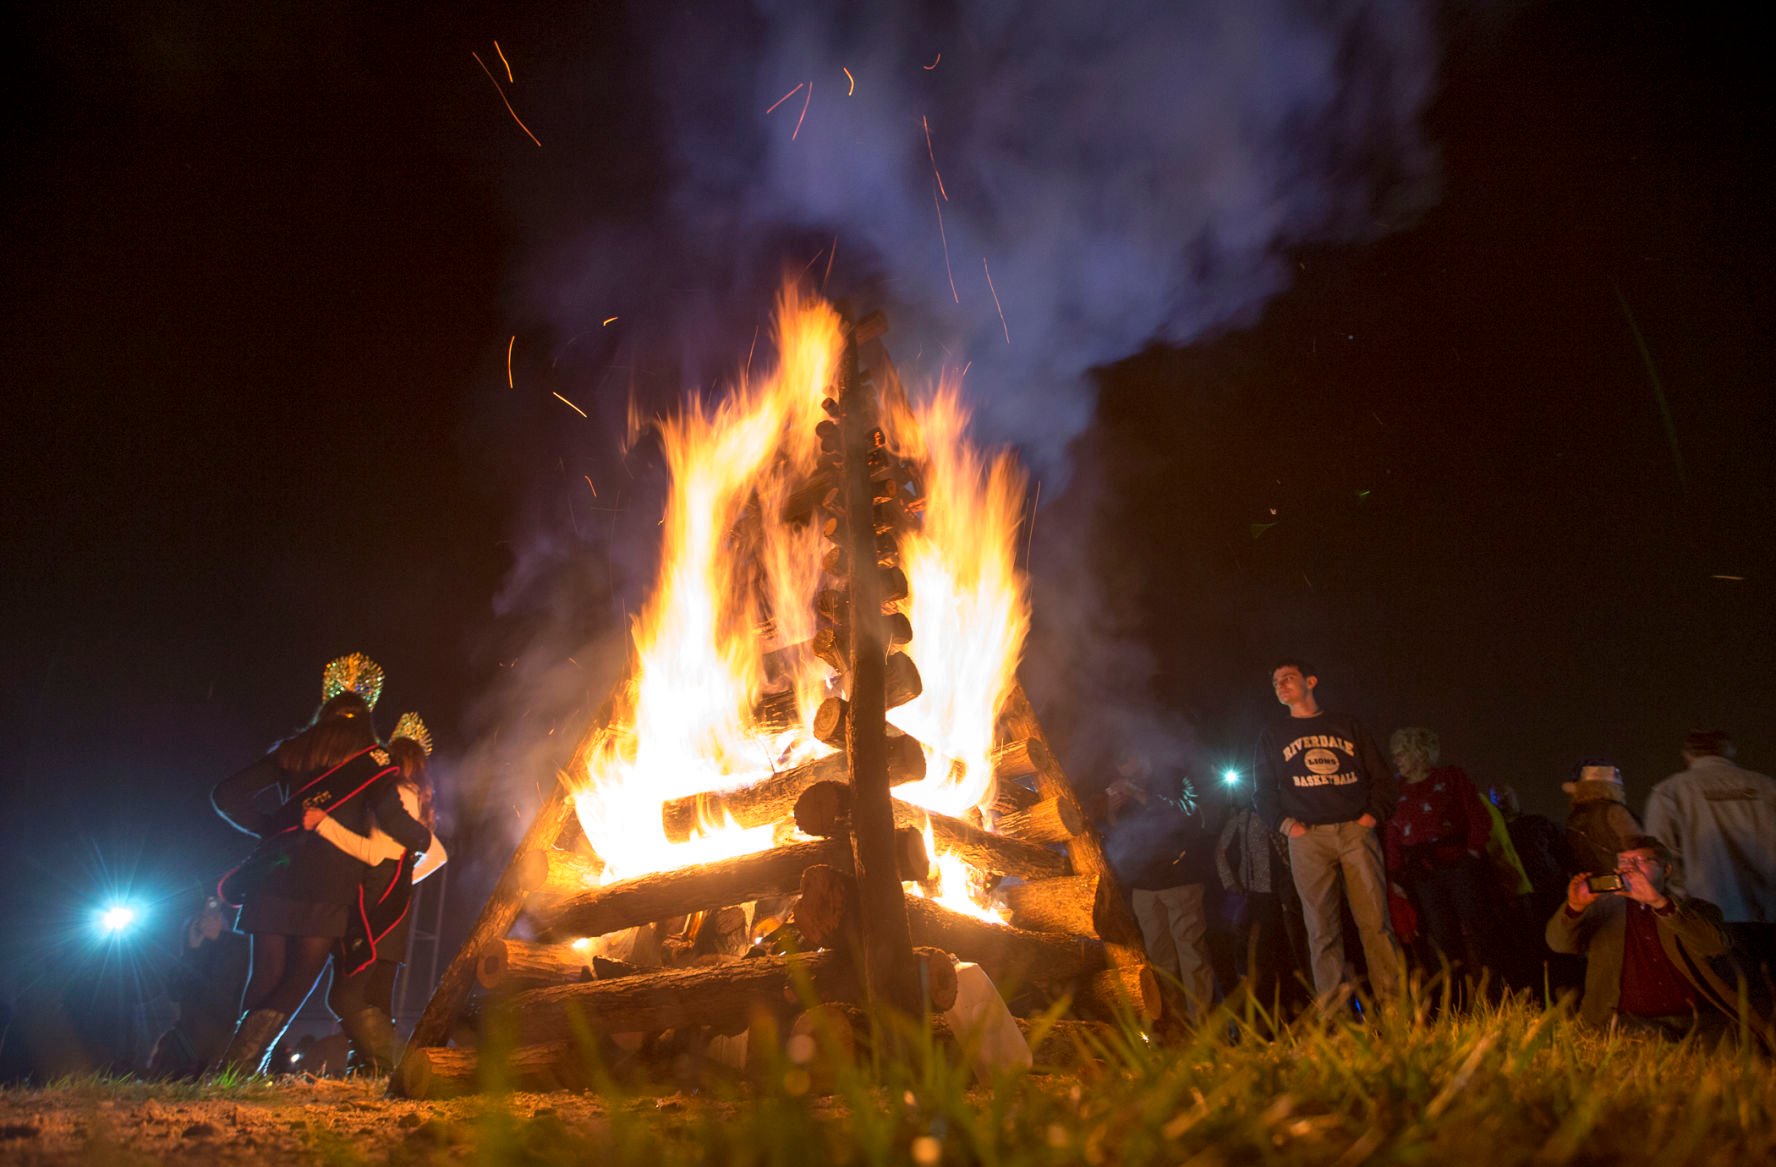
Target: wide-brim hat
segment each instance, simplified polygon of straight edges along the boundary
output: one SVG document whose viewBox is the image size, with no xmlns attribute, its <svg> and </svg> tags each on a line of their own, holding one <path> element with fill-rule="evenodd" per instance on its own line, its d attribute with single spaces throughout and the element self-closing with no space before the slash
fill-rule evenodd
<svg viewBox="0 0 1776 1167">
<path fill-rule="evenodd" d="M 1582 766 L 1577 780 L 1564 782 L 1562 786 L 1563 791 L 1569 795 L 1575 793 L 1581 782 L 1601 782 L 1621 787 L 1623 783 L 1619 769 L 1613 765 L 1599 764 Z"/>
</svg>

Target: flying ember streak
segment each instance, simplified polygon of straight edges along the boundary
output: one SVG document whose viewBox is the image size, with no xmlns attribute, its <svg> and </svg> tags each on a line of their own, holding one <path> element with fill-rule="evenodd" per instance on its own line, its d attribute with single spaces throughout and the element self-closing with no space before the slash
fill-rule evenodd
<svg viewBox="0 0 1776 1167">
<path fill-rule="evenodd" d="M 807 84 L 807 90 L 804 96 L 804 103 L 795 128 L 792 132 L 791 140 L 795 141 L 798 136 L 807 112 L 811 99 L 813 84 L 811 80 Z"/>
<path fill-rule="evenodd" d="M 945 202 L 949 201 L 940 170 L 936 162 L 928 120 L 923 114 L 921 120 L 926 144 L 933 174 L 936 180 L 938 190 Z"/>
<path fill-rule="evenodd" d="M 508 388 L 515 388 L 512 369 L 512 355 L 515 344 L 515 334 L 513 334 L 509 340 L 506 358 L 506 369 L 508 377 Z"/>
<path fill-rule="evenodd" d="M 516 80 L 513 75 L 511 67 L 497 40 L 492 42 L 508 78 L 508 83 L 512 83 Z"/>
<path fill-rule="evenodd" d="M 472 51 L 471 55 L 486 75 L 500 97 L 508 112 L 514 121 L 525 134 L 540 148 L 541 144 L 537 137 L 519 117 L 496 78 L 488 68 L 478 54 Z"/>
<path fill-rule="evenodd" d="M 949 253 L 941 203 L 938 200 L 939 186 L 934 181 L 933 188 L 933 201 L 936 212 L 948 280 L 954 302 L 959 304 L 959 295 L 956 288 Z"/>
<path fill-rule="evenodd" d="M 997 311 L 1001 322 L 1006 344 L 1010 344 L 1009 328 L 995 287 L 994 287 L 987 259 L 984 255 L 982 259 L 984 273 Z"/>
<path fill-rule="evenodd" d="M 584 410 L 558 392 L 552 391 L 552 395 L 570 407 L 583 418 L 589 417 Z"/>
<path fill-rule="evenodd" d="M 799 84 L 780 98 L 770 106 L 769 106 L 765 112 L 767 116 L 772 113 L 780 106 L 790 98 L 800 91 L 806 83 L 799 83 Z"/>
<path fill-rule="evenodd" d="M 842 66 L 842 70 L 848 79 L 849 85 L 847 96 L 851 96 L 855 94 L 855 79 L 848 68 Z"/>
</svg>

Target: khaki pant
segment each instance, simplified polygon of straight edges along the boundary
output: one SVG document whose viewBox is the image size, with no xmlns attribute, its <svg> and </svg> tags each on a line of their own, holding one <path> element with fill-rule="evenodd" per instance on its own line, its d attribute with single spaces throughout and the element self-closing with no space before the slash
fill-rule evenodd
<svg viewBox="0 0 1776 1167">
<path fill-rule="evenodd" d="M 1378 999 L 1387 1000 L 1399 995 L 1404 957 L 1390 925 L 1385 867 L 1378 833 L 1354 821 L 1310 826 L 1304 836 L 1288 838 L 1292 876 L 1302 904 L 1315 991 L 1323 997 L 1339 987 L 1344 978 L 1344 944 L 1340 905 L 1348 902 L 1363 945 L 1372 990 Z"/>
<path fill-rule="evenodd" d="M 1199 883 L 1158 890 L 1133 889 L 1133 906 L 1150 960 L 1157 971 L 1183 984 L 1186 1008 L 1192 1024 L 1200 1024 L 1214 1000 L 1214 980 L 1206 943 L 1205 885 Z"/>
</svg>

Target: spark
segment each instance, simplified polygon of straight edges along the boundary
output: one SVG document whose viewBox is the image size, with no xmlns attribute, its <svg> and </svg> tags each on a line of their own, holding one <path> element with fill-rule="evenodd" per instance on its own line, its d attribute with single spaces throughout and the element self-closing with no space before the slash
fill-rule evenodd
<svg viewBox="0 0 1776 1167">
<path fill-rule="evenodd" d="M 587 418 L 588 416 L 585 411 L 558 392 L 552 391 L 552 395 L 571 408 L 583 418 Z"/>
<path fill-rule="evenodd" d="M 541 143 L 517 114 L 494 76 L 477 53 L 472 51 L 471 55 L 487 76 L 493 85 L 512 118 L 522 131 L 540 148 Z"/>
<path fill-rule="evenodd" d="M 792 132 L 792 142 L 796 140 L 803 123 L 811 99 L 812 91 L 812 81 L 807 82 L 807 91 L 804 97 L 804 103 L 795 128 Z"/>
<path fill-rule="evenodd" d="M 1006 343 L 1010 345 L 1009 329 L 992 280 L 986 257 L 983 256 L 983 269 L 999 315 L 1004 333 Z"/>
<path fill-rule="evenodd" d="M 928 155 L 936 181 L 938 190 L 942 195 L 944 201 L 948 201 L 947 193 L 938 167 L 936 162 L 927 118 L 923 114 L 921 120 L 928 151 Z"/>
<path fill-rule="evenodd" d="M 1648 376 L 1674 463 L 1675 473 L 1681 489 L 1687 487 L 1687 474 L 1673 417 L 1647 342 L 1621 289 L 1615 287 L 1616 297 L 1632 333 Z"/>
<path fill-rule="evenodd" d="M 1025 571 L 1029 570 L 1033 546 L 1033 539 L 1034 525 L 1040 501 L 1040 496 L 1042 483 L 1038 479 L 1033 500 L 1031 506 L 1029 528 L 1026 533 L 1027 537 L 1025 560 Z"/>
<path fill-rule="evenodd" d="M 601 323 L 601 327 L 607 327 L 619 319 L 619 316 L 614 315 L 605 319 Z"/>
<path fill-rule="evenodd" d="M 959 304 L 959 298 L 954 281 L 947 244 L 947 235 L 944 226 L 941 204 L 938 200 L 938 186 L 934 182 L 933 189 L 933 198 L 942 242 L 946 268 L 954 302 Z"/>
<path fill-rule="evenodd" d="M 515 81 L 511 67 L 500 46 L 497 40 L 493 40 L 493 45 L 505 69 L 508 78 L 508 82 L 511 83 Z"/>
<path fill-rule="evenodd" d="M 773 112 L 786 101 L 800 91 L 805 83 L 800 83 L 770 106 L 765 112 L 767 116 Z"/>
<path fill-rule="evenodd" d="M 855 89 L 855 80 L 848 68 L 842 67 L 842 70 L 848 78 L 849 84 L 848 96 L 854 95 Z"/>
<path fill-rule="evenodd" d="M 926 71 L 932 71 L 936 69 L 941 60 L 941 51 L 939 51 L 931 64 L 921 67 Z"/>
<path fill-rule="evenodd" d="M 1711 578 L 1724 581 L 1743 582 L 1745 577 L 1737 575 L 1725 574 L 1713 574 Z"/>
<path fill-rule="evenodd" d="M 822 290 L 824 290 L 832 272 L 834 262 L 836 258 L 837 236 L 835 233 L 828 255 L 828 263 L 822 281 Z"/>
<path fill-rule="evenodd" d="M 582 476 L 587 483 L 592 495 L 595 499 L 598 497 L 596 488 L 588 474 Z"/>
<path fill-rule="evenodd" d="M 758 336 L 758 328 L 755 324 L 755 329 L 749 349 L 745 369 L 749 375 Z"/>
<path fill-rule="evenodd" d="M 512 369 L 512 359 L 513 349 L 515 345 L 515 334 L 513 334 L 509 340 L 506 358 L 506 369 L 508 377 L 508 388 L 515 388 Z"/>
</svg>

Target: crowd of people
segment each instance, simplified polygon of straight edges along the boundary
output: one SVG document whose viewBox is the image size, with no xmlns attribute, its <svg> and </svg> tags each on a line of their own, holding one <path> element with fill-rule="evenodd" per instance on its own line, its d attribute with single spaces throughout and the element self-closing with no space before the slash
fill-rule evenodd
<svg viewBox="0 0 1776 1167">
<path fill-rule="evenodd" d="M 1461 767 L 1442 762 L 1438 734 L 1420 726 L 1391 732 L 1386 755 L 1358 718 L 1319 705 L 1317 672 L 1302 660 L 1285 660 L 1270 671 L 1273 694 L 1288 713 L 1263 729 L 1246 797 L 1201 798 L 1189 777 L 1155 774 L 1133 764 L 1106 791 L 1112 842 L 1136 825 L 1144 840 L 1122 872 L 1151 960 L 1172 989 L 1170 1015 L 1198 1024 L 1217 997 L 1251 993 L 1271 1017 L 1349 1000 L 1385 1008 L 1414 976 L 1456 1005 L 1517 990 L 1542 1000 L 1576 992 L 1584 1022 L 1668 1034 L 1768 1031 L 1773 971 L 1776 967 L 1776 780 L 1736 765 L 1733 741 L 1719 730 L 1692 732 L 1682 743 L 1683 770 L 1654 785 L 1639 818 L 1628 807 L 1621 771 L 1606 759 L 1586 759 L 1563 786 L 1570 805 L 1564 825 L 1524 810 L 1512 786 L 1476 783 Z"/>
</svg>

